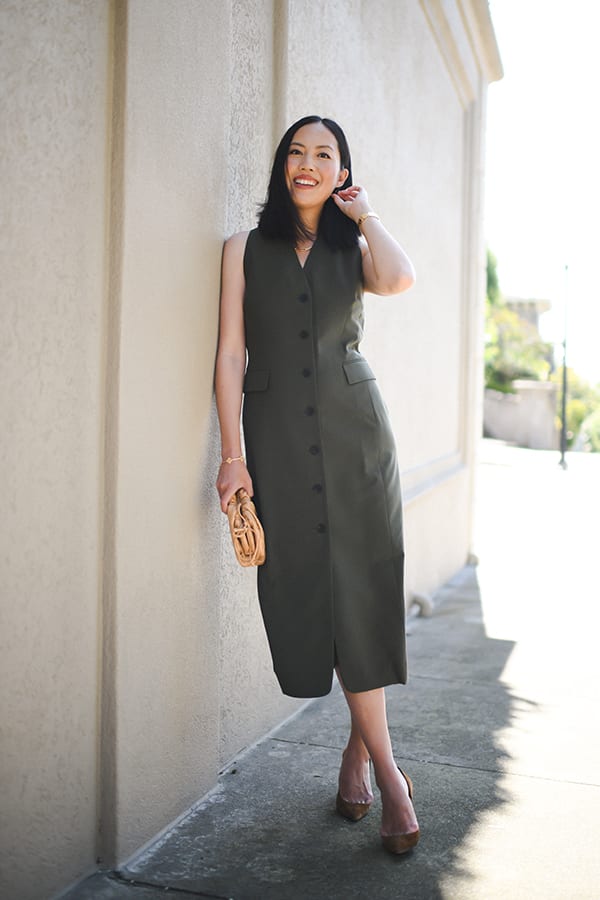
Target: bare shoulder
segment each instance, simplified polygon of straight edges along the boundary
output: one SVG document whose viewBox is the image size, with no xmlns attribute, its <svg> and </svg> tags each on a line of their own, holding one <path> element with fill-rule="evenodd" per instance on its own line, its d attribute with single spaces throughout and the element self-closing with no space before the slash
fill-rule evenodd
<svg viewBox="0 0 600 900">
<path fill-rule="evenodd" d="M 227 255 L 239 256 L 243 255 L 246 245 L 249 233 L 249 231 L 241 231 L 232 235 L 225 241 L 224 250 Z"/>
<path fill-rule="evenodd" d="M 243 266 L 245 249 L 249 231 L 239 232 L 234 234 L 225 241 L 223 252 L 222 264 L 223 274 L 225 278 L 236 278 L 243 277 Z"/>
</svg>

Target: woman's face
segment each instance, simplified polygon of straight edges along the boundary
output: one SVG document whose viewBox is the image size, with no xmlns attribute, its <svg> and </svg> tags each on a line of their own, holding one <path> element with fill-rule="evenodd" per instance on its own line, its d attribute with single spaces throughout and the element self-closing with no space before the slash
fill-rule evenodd
<svg viewBox="0 0 600 900">
<path fill-rule="evenodd" d="M 290 144 L 286 164 L 286 183 L 294 204 L 300 209 L 322 208 L 335 189 L 342 186 L 348 175 L 348 169 L 342 168 L 337 140 L 329 129 L 320 121 L 302 126 L 294 135 Z"/>
</svg>

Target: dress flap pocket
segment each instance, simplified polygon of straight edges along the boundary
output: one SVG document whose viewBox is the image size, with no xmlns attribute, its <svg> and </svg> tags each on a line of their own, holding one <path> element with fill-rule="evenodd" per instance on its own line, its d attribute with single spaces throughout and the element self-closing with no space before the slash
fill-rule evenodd
<svg viewBox="0 0 600 900">
<path fill-rule="evenodd" d="M 248 370 L 245 375 L 243 391 L 246 392 L 262 391 L 267 389 L 269 381 L 269 370 Z"/>
<path fill-rule="evenodd" d="M 366 360 L 357 359 L 343 364 L 344 371 L 349 384 L 354 384 L 362 381 L 371 380 L 375 380 L 375 376 Z"/>
</svg>

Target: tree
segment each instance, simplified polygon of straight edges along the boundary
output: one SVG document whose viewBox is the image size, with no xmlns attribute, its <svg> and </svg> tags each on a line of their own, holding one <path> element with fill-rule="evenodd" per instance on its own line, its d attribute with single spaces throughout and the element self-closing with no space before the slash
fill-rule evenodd
<svg viewBox="0 0 600 900">
<path fill-rule="evenodd" d="M 590 434 L 595 435 L 597 426 L 595 416 L 600 409 L 600 385 L 595 387 L 581 377 L 571 368 L 567 366 L 567 379 L 568 387 L 566 412 L 568 443 L 569 448 L 576 442 L 580 429 L 585 433 L 582 437 L 588 434 L 587 428 L 591 420 L 591 430 Z M 551 376 L 550 380 L 562 386 L 563 380 L 563 370 L 561 365 Z M 589 441 L 590 449 L 600 452 L 600 445 L 593 436 Z M 562 389 L 558 399 L 560 410 L 562 399 Z"/>
<path fill-rule="evenodd" d="M 581 434 L 583 447 L 593 452 L 600 452 L 600 406 L 595 411 L 584 420 L 581 426 Z"/>
<path fill-rule="evenodd" d="M 500 290 L 496 256 L 487 248 L 487 280 L 485 314 L 485 387 L 509 393 L 514 392 L 513 381 L 520 378 L 539 380 L 550 380 L 562 386 L 562 366 L 552 371 L 552 346 L 543 341 L 535 327 L 520 317 L 505 301 Z M 580 430 L 585 447 L 600 453 L 600 385 L 593 387 L 568 367 L 567 372 L 568 387 L 566 411 L 568 446 L 574 445 Z M 558 397 L 558 409 L 562 409 L 562 387 Z"/>
<path fill-rule="evenodd" d="M 495 306 L 501 299 L 497 271 L 497 259 L 488 247 L 487 252 L 486 277 L 486 296 L 492 306 Z"/>
<path fill-rule="evenodd" d="M 488 248 L 487 255 L 487 276 L 485 342 L 485 381 L 486 387 L 505 392 L 513 392 L 512 382 L 518 378 L 546 380 L 550 372 L 551 346 L 542 340 L 535 326 L 519 317 L 517 313 L 507 305 L 500 291 L 497 273 L 497 260 Z"/>
</svg>

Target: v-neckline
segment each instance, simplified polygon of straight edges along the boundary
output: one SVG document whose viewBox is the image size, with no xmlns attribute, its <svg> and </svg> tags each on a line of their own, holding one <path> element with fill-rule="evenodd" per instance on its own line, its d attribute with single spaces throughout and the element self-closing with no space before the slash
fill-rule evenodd
<svg viewBox="0 0 600 900">
<path fill-rule="evenodd" d="M 315 248 L 317 244 L 318 238 L 317 236 L 309 252 L 307 253 L 303 264 L 294 246 L 292 244 L 292 251 L 301 269 L 304 271 Z"/>
</svg>

